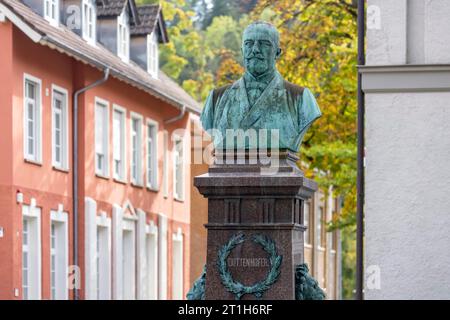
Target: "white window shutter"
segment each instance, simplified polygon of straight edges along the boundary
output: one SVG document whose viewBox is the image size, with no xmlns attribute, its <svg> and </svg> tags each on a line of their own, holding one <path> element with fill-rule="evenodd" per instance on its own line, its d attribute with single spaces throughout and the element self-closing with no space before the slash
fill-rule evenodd
<svg viewBox="0 0 450 320">
<path fill-rule="evenodd" d="M 123 254 L 122 249 L 123 227 L 123 211 L 121 207 L 115 204 L 113 206 L 113 221 L 112 219 L 113 226 L 112 231 L 113 235 L 112 239 L 113 245 L 113 299 L 118 300 L 123 300 L 123 275 L 122 262 Z"/>
<path fill-rule="evenodd" d="M 101 154 L 103 154 L 103 134 L 104 136 L 103 121 L 104 116 L 103 114 L 105 111 L 103 106 L 99 105 L 96 106 L 95 123 L 95 142 L 96 146 L 95 147 L 96 153 Z"/>
<path fill-rule="evenodd" d="M 167 283 L 168 277 L 167 273 L 168 269 L 168 245 L 167 232 L 168 224 L 167 218 L 164 214 L 159 214 L 158 221 L 158 255 L 158 298 L 161 300 L 167 300 L 167 290 L 168 286 Z"/>
<path fill-rule="evenodd" d="M 149 250 L 146 247 L 146 230 L 145 232 L 146 224 L 146 215 L 144 211 L 140 209 L 137 209 L 138 220 L 137 227 L 137 297 L 140 301 L 146 299 L 147 285 L 147 278 L 149 275 L 147 271 L 146 250 Z"/>
<path fill-rule="evenodd" d="M 114 160 L 121 160 L 121 113 L 115 112 L 114 111 L 113 128 L 113 148 Z"/>
<path fill-rule="evenodd" d="M 92 300 L 97 299 L 97 261 L 96 257 L 97 253 L 97 227 L 96 220 L 97 204 L 93 199 L 86 197 L 85 200 L 85 293 L 85 300 Z"/>
</svg>

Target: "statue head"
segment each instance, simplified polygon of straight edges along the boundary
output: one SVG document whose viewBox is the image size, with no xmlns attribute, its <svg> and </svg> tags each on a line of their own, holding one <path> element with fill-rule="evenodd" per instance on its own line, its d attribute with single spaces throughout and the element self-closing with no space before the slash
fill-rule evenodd
<svg viewBox="0 0 450 320">
<path fill-rule="evenodd" d="M 242 51 L 244 63 L 246 70 L 254 76 L 256 77 L 276 70 L 276 61 L 279 57 L 281 53 L 278 30 L 270 23 L 259 21 L 257 21 L 250 24 L 244 31 L 242 43 Z"/>
</svg>

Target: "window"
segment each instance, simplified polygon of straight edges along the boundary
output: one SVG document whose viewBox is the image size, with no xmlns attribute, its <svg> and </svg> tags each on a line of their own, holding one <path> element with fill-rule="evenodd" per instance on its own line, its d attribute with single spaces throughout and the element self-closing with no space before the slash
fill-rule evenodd
<svg viewBox="0 0 450 320">
<path fill-rule="evenodd" d="M 118 47 L 118 56 L 123 59 L 123 60 L 128 61 L 129 57 L 129 37 L 130 39 L 129 23 L 128 16 L 126 8 L 118 18 L 118 37 L 117 41 Z"/>
<path fill-rule="evenodd" d="M 91 0 L 83 0 L 83 9 L 82 13 L 83 25 L 82 32 L 84 40 L 85 39 L 89 42 L 93 44 L 95 44 L 96 40 L 96 4 Z"/>
<path fill-rule="evenodd" d="M 111 275 L 110 271 L 111 265 L 110 258 L 111 260 L 110 247 L 110 234 L 111 222 L 110 218 L 106 218 L 102 219 L 102 217 L 98 215 L 97 219 L 96 246 L 96 279 L 97 283 L 96 288 L 96 298 L 100 300 L 107 300 L 111 299 L 111 290 L 110 286 L 111 278 L 110 280 Z"/>
<path fill-rule="evenodd" d="M 23 218 L 22 223 L 22 298 L 25 300 L 35 300 L 41 298 L 41 251 L 40 223 L 41 209 L 33 206 L 24 205 L 22 209 Z"/>
<path fill-rule="evenodd" d="M 325 226 L 324 207 L 320 206 L 319 207 L 318 215 L 317 228 L 317 240 L 318 246 L 324 248 L 325 246 L 325 236 L 324 238 Z"/>
<path fill-rule="evenodd" d="M 165 130 L 163 133 L 163 184 L 163 193 L 164 197 L 168 198 L 168 185 L 169 181 L 168 176 L 168 166 L 169 162 L 168 145 L 169 138 L 168 136 L 168 132 Z"/>
<path fill-rule="evenodd" d="M 147 122 L 147 153 L 147 187 L 155 190 L 158 188 L 157 181 L 157 171 L 158 167 L 157 150 L 158 149 L 157 145 L 157 141 L 158 123 L 152 120 L 148 119 Z"/>
<path fill-rule="evenodd" d="M 114 178 L 120 181 L 125 181 L 125 119 L 126 113 L 125 109 L 115 105 L 113 108 L 113 144 Z"/>
<path fill-rule="evenodd" d="M 168 232 L 168 218 L 163 214 L 159 214 L 158 217 L 158 284 L 158 299 L 163 300 L 167 300 L 167 293 L 168 285 L 167 287 L 168 279 L 168 239 L 169 241 Z"/>
<path fill-rule="evenodd" d="M 335 238 L 336 234 L 334 230 L 333 232 L 330 232 L 330 246 L 331 250 L 336 250 L 336 243 Z"/>
<path fill-rule="evenodd" d="M 304 204 L 304 225 L 307 229 L 304 232 L 304 242 L 305 244 L 309 244 L 311 243 L 311 239 L 310 234 L 311 236 L 311 231 L 309 226 L 310 216 L 310 203 L 305 201 Z"/>
<path fill-rule="evenodd" d="M 184 163 L 183 148 L 183 140 L 179 137 L 175 137 L 174 142 L 174 197 L 178 200 L 184 200 L 184 172 L 183 167 Z"/>
<path fill-rule="evenodd" d="M 173 245 L 172 276 L 172 299 L 180 300 L 183 299 L 183 240 L 183 236 L 179 228 L 177 234 L 173 234 Z"/>
<path fill-rule="evenodd" d="M 146 225 L 146 257 L 147 275 L 146 273 L 147 281 L 147 286 L 146 298 L 152 300 L 157 300 L 158 278 L 158 234 L 157 227 L 153 225 Z"/>
<path fill-rule="evenodd" d="M 122 248 L 122 268 L 123 276 L 122 280 L 123 290 L 123 296 L 124 300 L 134 300 L 136 297 L 136 245 L 135 224 L 134 220 L 128 220 L 124 219 L 123 229 Z"/>
<path fill-rule="evenodd" d="M 339 200 L 340 202 L 340 198 L 338 197 L 332 199 L 332 217 L 333 219 L 338 217 L 339 213 L 338 211 L 340 207 Z M 331 249 L 332 250 L 336 251 L 337 249 L 339 239 L 338 236 L 338 230 L 336 230 L 331 232 L 331 241 L 330 245 Z"/>
<path fill-rule="evenodd" d="M 100 244 L 101 239 L 100 241 L 101 228 L 97 226 L 96 241 L 96 254 L 95 259 L 96 271 L 95 269 L 96 275 L 96 283 L 97 281 L 96 288 L 96 298 L 99 299 L 100 295 L 100 288 L 101 284 L 100 277 L 101 273 L 100 268 L 100 259 L 101 255 Z"/>
<path fill-rule="evenodd" d="M 54 300 L 56 299 L 56 255 L 57 257 L 56 248 L 56 230 L 55 223 L 51 222 L 50 243 L 50 272 L 51 286 L 50 284 L 51 290 L 51 299 Z"/>
<path fill-rule="evenodd" d="M 131 118 L 131 154 L 132 152 L 131 159 L 131 182 L 136 185 L 142 185 L 142 137 L 142 116 L 132 113 Z"/>
<path fill-rule="evenodd" d="M 52 24 L 57 26 L 59 22 L 59 0 L 44 0 L 44 18 L 46 19 Z"/>
<path fill-rule="evenodd" d="M 41 82 L 39 79 L 26 75 L 25 74 L 24 87 L 24 158 L 30 161 L 37 162 L 41 162 L 41 86 Z"/>
<path fill-rule="evenodd" d="M 85 275 L 84 279 L 85 297 L 86 300 L 94 300 L 98 299 L 105 300 L 111 299 L 111 260 L 112 256 L 111 251 L 111 218 L 107 216 L 107 213 L 103 211 L 97 212 L 97 203 L 91 198 L 85 196 L 85 230 L 84 235 L 85 247 L 85 258 L 84 265 Z"/>
<path fill-rule="evenodd" d="M 108 177 L 109 168 L 108 153 L 108 131 L 109 107 L 108 103 L 104 101 L 97 98 L 95 108 L 95 162 L 96 174 L 104 177 Z"/>
<path fill-rule="evenodd" d="M 159 64 L 158 41 L 157 37 L 155 30 L 153 33 L 147 36 L 148 47 L 147 51 L 148 62 L 147 60 L 148 71 L 154 78 L 158 78 Z"/>
<path fill-rule="evenodd" d="M 68 214 L 65 212 L 61 212 L 51 211 L 50 240 L 50 277 L 51 299 L 56 300 L 63 300 L 68 299 L 68 288 L 67 284 L 68 264 Z"/>
<path fill-rule="evenodd" d="M 52 152 L 53 166 L 62 169 L 68 169 L 68 119 L 67 104 L 68 98 L 67 91 L 53 86 L 52 95 Z"/>
<path fill-rule="evenodd" d="M 29 271 L 30 273 L 29 264 L 30 253 L 29 246 L 29 223 L 28 219 L 24 219 L 23 222 L 22 245 L 22 281 L 23 295 L 23 299 L 28 299 L 29 295 L 29 289 L 30 283 L 28 279 L 29 279 Z"/>
</svg>

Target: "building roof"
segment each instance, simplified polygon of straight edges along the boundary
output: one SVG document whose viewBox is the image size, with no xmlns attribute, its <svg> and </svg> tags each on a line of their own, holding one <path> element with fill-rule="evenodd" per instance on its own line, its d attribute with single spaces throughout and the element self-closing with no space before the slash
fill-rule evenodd
<svg viewBox="0 0 450 320">
<path fill-rule="evenodd" d="M 132 26 L 131 29 L 131 35 L 140 35 L 151 34 L 154 30 L 157 25 L 159 19 L 163 19 L 161 9 L 161 7 L 158 3 L 153 5 L 146 5 L 138 6 L 137 10 L 140 23 Z M 162 33 L 164 33 L 162 38 L 164 38 L 167 40 L 163 42 L 168 42 L 168 37 L 164 26 L 164 22 L 162 26 L 160 22 L 160 26 Z"/>
<path fill-rule="evenodd" d="M 98 0 L 96 1 L 97 7 L 97 15 L 98 17 L 102 17 L 119 16 L 122 12 L 126 3 L 127 3 L 127 0 Z"/>
<path fill-rule="evenodd" d="M 160 70 L 158 75 L 158 79 L 153 78 L 150 74 L 133 62 L 124 62 L 117 56 L 98 43 L 94 46 L 90 45 L 83 39 L 61 23 L 59 27 L 54 27 L 46 20 L 34 12 L 20 1 L 12 0 L 0 0 L 0 8 L 7 18 L 26 34 L 35 42 L 57 50 L 85 63 L 102 70 L 109 68 L 111 76 L 116 78 L 140 89 L 178 108 L 185 108 L 189 111 L 199 114 L 201 110 L 200 105 L 173 80 Z"/>
<path fill-rule="evenodd" d="M 125 6 L 129 6 L 128 7 L 130 14 L 130 25 L 139 25 L 140 23 L 139 17 L 137 12 L 137 8 L 135 0 L 96 0 L 97 12 L 97 18 L 101 19 L 104 18 L 114 18 L 120 15 L 124 10 Z"/>
</svg>

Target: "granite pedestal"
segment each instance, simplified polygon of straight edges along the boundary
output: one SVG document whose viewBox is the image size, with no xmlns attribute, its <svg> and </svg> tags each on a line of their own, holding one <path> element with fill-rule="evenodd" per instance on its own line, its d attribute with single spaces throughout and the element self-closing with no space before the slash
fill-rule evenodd
<svg viewBox="0 0 450 320">
<path fill-rule="evenodd" d="M 289 151 L 280 151 L 264 157 L 256 151 L 238 152 L 216 152 L 215 161 L 206 174 L 194 178 L 194 184 L 202 195 L 208 199 L 207 248 L 205 299 L 258 299 L 277 300 L 282 299 L 295 300 L 295 267 L 304 262 L 304 232 L 306 228 L 303 224 L 303 213 L 304 201 L 310 198 L 317 189 L 317 184 L 304 176 L 295 164 L 298 160 L 297 156 Z M 274 158 L 278 158 L 279 165 L 269 171 Z M 271 164 L 266 163 L 272 157 Z"/>
</svg>

